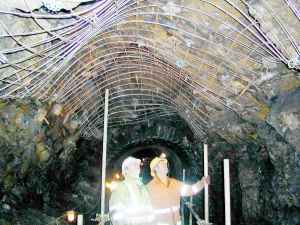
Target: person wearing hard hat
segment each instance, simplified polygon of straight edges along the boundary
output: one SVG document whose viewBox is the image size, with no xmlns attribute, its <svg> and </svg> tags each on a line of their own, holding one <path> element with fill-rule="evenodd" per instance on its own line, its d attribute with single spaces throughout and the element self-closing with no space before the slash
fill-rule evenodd
<svg viewBox="0 0 300 225">
<path fill-rule="evenodd" d="M 200 192 L 204 187 L 205 183 L 209 184 L 210 182 L 209 178 L 202 177 L 202 179 L 192 185 L 187 185 L 182 182 L 172 178 L 168 177 L 168 162 L 165 156 L 160 156 L 153 159 L 150 164 L 151 175 L 153 178 L 147 185 L 155 215 L 157 225 L 181 225 L 180 208 L 180 197 L 190 196 L 194 195 Z"/>
<path fill-rule="evenodd" d="M 109 207 L 110 217 L 113 225 L 153 225 L 154 216 L 149 194 L 144 184 L 140 181 L 139 176 L 140 172 L 141 160 L 133 157 L 128 157 L 123 161 L 122 166 L 122 173 L 125 179 L 117 184 L 113 190 L 109 202 Z"/>
</svg>

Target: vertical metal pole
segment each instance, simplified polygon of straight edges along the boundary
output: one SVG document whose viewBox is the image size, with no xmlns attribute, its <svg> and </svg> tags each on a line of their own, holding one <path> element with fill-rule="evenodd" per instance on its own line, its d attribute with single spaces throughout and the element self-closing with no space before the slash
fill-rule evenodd
<svg viewBox="0 0 300 225">
<path fill-rule="evenodd" d="M 204 196 L 205 197 L 204 202 L 205 215 L 204 215 L 206 224 L 207 223 L 209 223 L 209 196 L 208 187 L 207 183 L 205 183 Z M 204 176 L 207 177 L 208 177 L 208 145 L 206 144 L 204 144 Z"/>
<path fill-rule="evenodd" d="M 105 190 L 106 172 L 106 162 L 107 144 L 107 133 L 108 115 L 108 111 L 109 95 L 109 91 L 107 88 L 105 91 L 105 101 L 104 120 L 104 127 L 103 140 L 103 144 L 102 163 L 102 172 L 101 199 L 101 217 L 103 220 L 105 213 Z M 102 224 L 104 224 L 103 222 Z"/>
<path fill-rule="evenodd" d="M 224 159 L 224 186 L 225 204 L 225 225 L 231 225 L 231 218 L 230 201 L 230 182 L 229 165 L 229 161 L 228 159 Z"/>
<path fill-rule="evenodd" d="M 77 225 L 83 225 L 83 215 L 79 214 L 77 217 Z"/>
<path fill-rule="evenodd" d="M 191 211 L 190 209 L 189 221 L 189 225 L 192 225 L 193 223 L 193 216 Z M 190 205 L 192 208 L 193 200 L 193 196 L 191 196 L 190 199 Z"/>
<path fill-rule="evenodd" d="M 182 221 L 183 225 L 185 225 L 185 221 L 184 210 L 184 204 L 182 204 L 181 213 L 182 217 Z M 185 184 L 186 171 L 187 170 L 183 169 L 183 181 Z"/>
</svg>

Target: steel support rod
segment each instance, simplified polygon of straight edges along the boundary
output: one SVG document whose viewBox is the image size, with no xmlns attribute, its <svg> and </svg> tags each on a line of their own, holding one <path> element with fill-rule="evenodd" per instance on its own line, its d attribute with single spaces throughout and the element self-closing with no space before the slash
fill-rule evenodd
<svg viewBox="0 0 300 225">
<path fill-rule="evenodd" d="M 231 225 L 231 217 L 230 200 L 230 182 L 229 165 L 229 159 L 224 159 L 224 186 L 225 204 L 225 225 Z"/>
<path fill-rule="evenodd" d="M 77 225 L 83 225 L 83 215 L 81 214 L 80 213 L 77 217 Z"/>
<path fill-rule="evenodd" d="M 193 215 L 191 210 L 190 209 L 189 220 L 189 225 L 192 225 L 193 223 Z M 190 199 L 190 203 L 189 203 L 192 208 L 193 202 L 193 196 L 191 196 Z"/>
<path fill-rule="evenodd" d="M 183 223 L 184 225 L 185 223 L 184 208 L 184 204 L 182 204 L 181 212 Z M 187 170 L 183 169 L 183 181 L 185 184 L 186 175 L 186 171 Z"/>
<path fill-rule="evenodd" d="M 209 198 L 208 185 L 209 184 L 205 183 L 204 191 L 205 200 L 204 198 L 205 207 L 204 205 L 205 213 L 204 218 L 206 223 L 209 223 Z M 204 144 L 204 175 L 207 179 L 208 175 L 208 145 L 206 144 Z"/>
<path fill-rule="evenodd" d="M 105 101 L 104 120 L 104 127 L 103 140 L 103 144 L 102 163 L 102 174 L 101 193 L 101 217 L 103 220 L 105 213 L 105 189 L 106 171 L 106 162 L 107 144 L 107 131 L 108 117 L 108 113 L 109 95 L 109 91 L 107 88 L 105 91 Z"/>
</svg>

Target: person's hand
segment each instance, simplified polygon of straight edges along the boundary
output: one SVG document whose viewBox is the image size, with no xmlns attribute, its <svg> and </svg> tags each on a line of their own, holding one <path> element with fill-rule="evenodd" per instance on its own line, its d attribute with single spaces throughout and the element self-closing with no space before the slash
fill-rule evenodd
<svg viewBox="0 0 300 225">
<path fill-rule="evenodd" d="M 202 179 L 204 183 L 205 184 L 210 185 L 210 176 L 206 176 L 208 177 L 203 177 Z"/>
</svg>

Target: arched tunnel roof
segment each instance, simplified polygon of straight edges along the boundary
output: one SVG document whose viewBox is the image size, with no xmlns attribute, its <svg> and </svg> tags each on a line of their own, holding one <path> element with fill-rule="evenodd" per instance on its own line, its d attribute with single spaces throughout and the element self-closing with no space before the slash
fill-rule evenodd
<svg viewBox="0 0 300 225">
<path fill-rule="evenodd" d="M 178 114 L 188 123 L 197 137 L 203 138 L 212 125 L 226 111 L 232 111 L 240 115 L 250 114 L 260 119 L 265 119 L 266 103 L 273 90 L 271 86 L 278 80 L 286 79 L 280 74 L 273 72 L 274 68 L 286 71 L 285 66 L 296 70 L 300 68 L 299 56 L 300 48 L 296 40 L 299 36 L 300 26 L 299 5 L 294 1 L 275 0 L 269 1 L 218 0 L 214 1 L 201 0 L 171 1 L 114 0 L 88 1 L 76 8 L 77 4 L 69 5 L 62 0 L 60 5 L 43 5 L 27 0 L 27 4 L 17 4 L 13 1 L 0 6 L 1 38 L 4 42 L 0 57 L 0 98 L 18 98 L 33 97 L 45 101 L 54 101 L 63 105 L 66 118 L 74 118 L 80 122 L 82 136 L 96 136 L 103 123 L 104 89 L 110 89 L 110 126 L 136 123 L 154 118 Z M 289 78 L 296 76 L 292 71 Z"/>
</svg>

